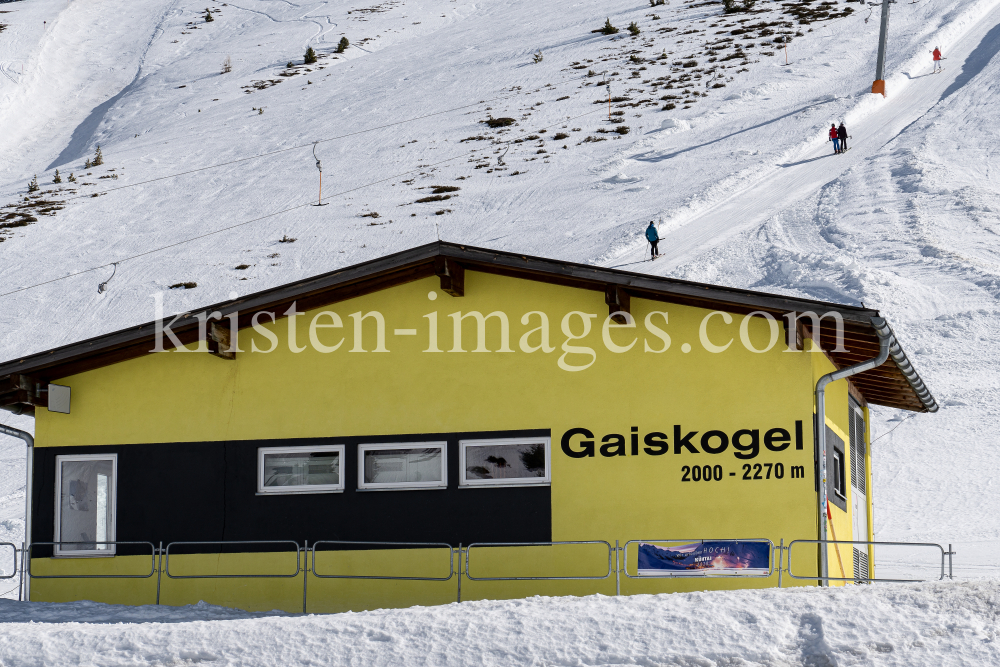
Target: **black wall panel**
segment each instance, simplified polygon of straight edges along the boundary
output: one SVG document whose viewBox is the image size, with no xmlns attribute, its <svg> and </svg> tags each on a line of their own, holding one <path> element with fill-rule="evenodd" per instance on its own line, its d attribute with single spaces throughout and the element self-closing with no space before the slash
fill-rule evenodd
<svg viewBox="0 0 1000 667">
<path fill-rule="evenodd" d="M 398 436 L 146 444 L 107 446 L 35 448 L 32 541 L 43 542 L 54 540 L 55 484 L 56 455 L 118 453 L 117 502 L 117 540 L 161 542 L 227 540 L 334 540 L 420 542 L 444 542 L 454 546 L 476 542 L 551 542 L 551 487 L 459 488 L 459 439 L 476 438 L 550 436 L 547 430 L 421 434 Z M 448 488 L 437 490 L 357 491 L 357 443 L 440 441 L 448 441 Z M 345 444 L 345 492 L 328 494 L 256 495 L 258 447 L 318 445 Z M 186 548 L 183 553 L 220 551 L 220 546 Z M 226 549 L 232 551 L 275 551 L 275 547 L 242 547 Z M 51 550 L 41 547 L 32 551 L 34 557 L 50 556 Z M 118 554 L 143 552 L 119 546 Z"/>
</svg>

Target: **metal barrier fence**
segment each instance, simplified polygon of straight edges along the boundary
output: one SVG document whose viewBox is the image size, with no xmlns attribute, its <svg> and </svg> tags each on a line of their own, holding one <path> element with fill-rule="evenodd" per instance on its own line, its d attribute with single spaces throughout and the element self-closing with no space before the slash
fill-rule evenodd
<svg viewBox="0 0 1000 667">
<path fill-rule="evenodd" d="M 20 551 L 16 544 L 5 542 L 0 542 L 0 548 L 7 547 L 9 546 L 12 550 L 13 554 L 13 565 L 14 565 L 12 573 L 8 575 L 0 575 L 0 580 L 5 579 L 10 579 L 16 577 L 19 573 L 17 561 L 18 552 Z"/>
<path fill-rule="evenodd" d="M 88 542 L 88 544 L 123 545 L 148 545 L 151 549 L 151 568 L 149 574 L 85 574 L 63 575 L 44 575 L 36 574 L 31 571 L 31 551 L 38 546 L 55 546 L 80 544 L 82 542 L 76 541 L 74 542 L 33 542 L 27 547 L 26 564 L 26 573 L 29 578 L 48 579 L 86 578 L 101 579 L 132 579 L 151 578 L 157 571 L 156 559 L 157 555 L 157 547 L 153 543 L 144 541 L 124 541 Z M 101 558 L 113 558 L 115 554 L 109 554 Z M 67 560 L 81 560 L 78 558 L 67 558 Z"/>
<path fill-rule="evenodd" d="M 408 581 L 448 581 L 455 575 L 454 568 L 454 557 L 455 549 L 448 543 L 409 543 L 391 542 L 322 540 L 313 543 L 311 550 L 311 570 L 314 576 L 318 578 L 345 579 L 403 580 Z M 374 545 L 389 546 L 400 549 L 415 549 L 438 548 L 448 549 L 449 555 L 449 574 L 445 577 L 384 576 L 368 575 L 319 574 L 316 569 L 316 548 L 320 545 L 348 545 L 353 546 Z"/>
<path fill-rule="evenodd" d="M 170 579 L 198 579 L 221 578 L 295 578 L 302 571 L 301 562 L 301 547 L 296 541 L 286 540 L 266 540 L 264 541 L 190 541 L 169 543 L 164 552 L 166 559 L 164 572 Z M 291 574 L 222 574 L 200 575 L 179 575 L 171 574 L 169 562 L 171 548 L 181 546 L 225 545 L 267 545 L 272 544 L 291 545 L 295 546 L 296 562 L 296 570 Z M 176 556 L 195 554 L 175 554 Z"/>
<path fill-rule="evenodd" d="M 927 580 L 915 579 L 904 579 L 872 578 L 867 576 L 871 571 L 869 564 L 869 570 L 864 577 L 855 576 L 849 577 L 837 577 L 813 575 L 797 575 L 792 572 L 792 547 L 797 544 L 836 545 L 844 544 L 855 545 L 878 546 L 925 547 L 939 549 L 941 556 L 941 561 L 939 581 L 945 578 L 945 566 L 947 561 L 950 576 L 952 566 L 952 556 L 956 553 L 951 550 L 951 544 L 946 551 L 942 545 L 934 543 L 891 542 L 829 540 L 794 540 L 785 548 L 788 552 L 788 563 L 787 574 L 794 579 L 806 580 L 845 581 L 864 583 L 880 582 L 889 583 L 919 583 Z"/>
<path fill-rule="evenodd" d="M 767 574 L 710 574 L 705 578 L 768 578 L 778 573 L 778 587 L 782 587 L 782 574 L 801 580 L 846 581 L 860 583 L 883 582 L 910 583 L 924 580 L 857 577 L 821 577 L 817 575 L 797 575 L 792 572 L 791 548 L 797 544 L 839 544 L 938 548 L 941 554 L 940 580 L 951 576 L 953 551 L 950 544 L 947 551 L 940 544 L 930 543 L 794 540 L 785 547 L 783 538 L 778 546 L 766 538 L 735 539 L 692 539 L 628 540 L 623 547 L 603 540 L 548 542 L 476 543 L 455 548 L 446 543 L 319 540 L 310 547 L 307 540 L 302 547 L 293 540 L 171 542 L 165 547 L 144 541 L 99 542 L 95 544 L 124 545 L 148 545 L 151 549 L 151 568 L 149 574 L 78 574 L 44 575 L 31 572 L 31 550 L 37 546 L 57 546 L 79 542 L 36 542 L 20 550 L 12 543 L 0 543 L 0 547 L 9 546 L 14 549 L 14 573 L 0 577 L 8 580 L 21 573 L 22 584 L 24 578 L 51 579 L 139 579 L 157 576 L 156 604 L 160 604 L 161 575 L 165 573 L 169 579 L 294 578 L 303 574 L 303 613 L 306 613 L 309 572 L 317 579 L 351 579 L 444 582 L 457 576 L 457 601 L 461 603 L 463 574 L 470 581 L 603 581 L 615 575 L 616 595 L 620 594 L 620 575 L 624 573 L 628 579 L 691 578 L 691 574 L 631 574 L 628 570 L 629 546 L 633 544 L 731 542 L 768 544 L 769 561 Z M 566 545 L 604 545 L 608 550 L 608 570 L 605 574 L 580 576 L 523 576 L 491 577 L 475 576 L 470 573 L 472 549 L 560 546 Z M 386 546 L 395 549 L 448 549 L 449 571 L 447 576 L 408 576 L 325 574 L 316 572 L 316 551 L 323 545 L 338 545 L 348 547 L 371 547 Z M 174 574 L 169 571 L 171 549 L 205 545 L 290 545 L 295 547 L 296 570 L 289 574 Z M 16 563 L 19 552 L 22 559 L 21 567 Z M 307 556 L 304 565 L 301 558 L 304 551 Z M 178 554 L 175 550 L 174 557 L 193 554 Z M 787 551 L 787 568 L 783 566 Z M 945 575 L 945 558 L 949 575 Z M 458 555 L 456 571 L 456 550 Z"/>
<path fill-rule="evenodd" d="M 531 543 L 527 542 L 515 543 L 474 543 L 467 546 L 465 553 L 465 575 L 471 581 L 527 581 L 548 580 L 552 581 L 569 580 L 601 580 L 609 578 L 614 572 L 612 547 L 609 542 L 601 540 L 594 540 L 590 541 L 568 541 Z M 604 544 L 608 550 L 608 569 L 606 574 L 595 576 L 558 576 L 540 577 L 536 576 L 524 577 L 473 577 L 469 570 L 472 548 L 500 548 L 568 545 L 582 545 L 584 544 Z"/>
<path fill-rule="evenodd" d="M 622 549 L 624 564 L 622 571 L 627 578 L 634 579 L 669 578 L 689 578 L 693 576 L 709 576 L 713 578 L 768 578 L 774 574 L 774 555 L 775 546 L 771 540 L 764 538 L 748 538 L 744 539 L 680 539 L 640 540 L 628 540 Z M 760 543 L 768 545 L 768 570 L 766 574 L 750 574 L 730 573 L 710 574 L 703 570 L 671 572 L 667 571 L 653 575 L 640 575 L 637 570 L 636 576 L 628 573 L 628 549 L 630 544 L 683 543 L 687 544 L 696 543 L 703 544 L 707 542 L 746 543 Z"/>
</svg>

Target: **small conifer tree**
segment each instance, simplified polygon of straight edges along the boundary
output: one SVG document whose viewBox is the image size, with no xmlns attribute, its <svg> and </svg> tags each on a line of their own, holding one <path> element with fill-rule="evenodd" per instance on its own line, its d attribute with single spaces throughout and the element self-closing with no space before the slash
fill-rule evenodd
<svg viewBox="0 0 1000 667">
<path fill-rule="evenodd" d="M 534 54 L 533 55 L 533 61 L 536 65 L 537 64 L 543 61 L 543 55 L 540 49 Z"/>
<path fill-rule="evenodd" d="M 68 181 L 73 183 L 77 182 L 77 180 L 72 172 L 71 172 L 68 178 Z"/>
<path fill-rule="evenodd" d="M 87 158 L 84 165 L 85 169 L 88 169 L 92 167 L 91 159 Z"/>
<path fill-rule="evenodd" d="M 336 49 L 335 53 L 343 53 L 348 48 L 349 44 L 349 40 L 345 36 L 340 39 L 337 49 Z"/>
<path fill-rule="evenodd" d="M 35 192 L 39 190 L 39 186 L 37 180 L 37 175 L 35 175 L 28 185 L 28 192 L 30 193 Z"/>
<path fill-rule="evenodd" d="M 230 56 L 227 56 L 224 61 L 222 67 L 222 72 L 223 74 L 232 72 L 232 64 Z"/>
<path fill-rule="evenodd" d="M 604 35 L 610 35 L 618 33 L 619 29 L 615 27 L 610 23 L 610 19 L 606 17 L 606 22 L 601 31 Z"/>
<path fill-rule="evenodd" d="M 62 182 L 62 179 L 59 173 L 59 169 L 56 169 L 54 176 L 53 183 L 54 183 L 58 184 Z"/>
<path fill-rule="evenodd" d="M 206 8 L 206 13 L 204 18 L 205 22 L 212 22 L 214 21 L 214 17 L 213 17 L 209 8 Z"/>
<path fill-rule="evenodd" d="M 313 64 L 317 62 L 317 58 L 314 50 L 311 46 L 307 48 L 304 57 L 304 64 Z"/>
<path fill-rule="evenodd" d="M 640 29 L 637 24 L 633 20 L 628 27 L 628 30 L 632 36 L 636 36 L 640 34 Z"/>
<path fill-rule="evenodd" d="M 98 143 L 94 159 L 91 164 L 93 166 L 99 166 L 103 164 L 103 157 L 101 149 Z"/>
</svg>

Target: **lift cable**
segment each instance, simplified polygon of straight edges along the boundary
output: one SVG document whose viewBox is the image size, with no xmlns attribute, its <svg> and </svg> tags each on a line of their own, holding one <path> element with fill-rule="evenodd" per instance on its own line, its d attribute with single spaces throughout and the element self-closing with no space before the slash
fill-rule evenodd
<svg viewBox="0 0 1000 667">
<path fill-rule="evenodd" d="M 473 103 L 403 120 L 332 137 L 317 140 L 307 143 L 236 159 L 181 172 L 166 175 L 139 182 L 102 190 L 95 193 L 74 196 L 63 200 L 68 201 L 84 198 L 91 198 L 96 194 L 105 194 L 116 191 L 213 169 L 243 162 L 271 156 L 308 147 L 313 147 L 317 144 L 329 142 L 420 120 L 506 99 L 516 97 L 517 93 L 503 95 Z M 562 83 L 571 83 L 589 77 L 584 76 L 568 79 Z"/>
<path fill-rule="evenodd" d="M 4 297 L 63 280 L 129 261 L 164 250 L 224 232 L 301 208 L 314 205 L 311 198 L 306 202 L 302 203 L 229 226 L 130 256 L 116 261 L 96 266 L 42 282 L 26 286 L 0 294 L 0 298 Z M 330 199 L 405 176 L 418 171 L 443 164 L 454 160 L 472 155 L 477 151 L 471 150 L 434 163 L 425 165 L 385 178 L 367 183 L 329 195 L 326 199 Z M 603 114 L 603 107 L 572 117 L 568 117 L 548 125 L 544 129 L 599 112 Z"/>
</svg>

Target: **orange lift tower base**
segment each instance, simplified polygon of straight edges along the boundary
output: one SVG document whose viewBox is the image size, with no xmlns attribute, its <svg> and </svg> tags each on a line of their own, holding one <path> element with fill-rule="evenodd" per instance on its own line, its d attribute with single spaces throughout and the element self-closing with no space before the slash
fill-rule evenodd
<svg viewBox="0 0 1000 667">
<path fill-rule="evenodd" d="M 882 0 L 882 5 L 880 35 L 877 60 L 876 73 L 876 79 L 873 84 L 871 92 L 874 94 L 882 94 L 885 98 L 885 90 L 884 69 L 886 50 L 886 46 L 891 0 Z"/>
</svg>

